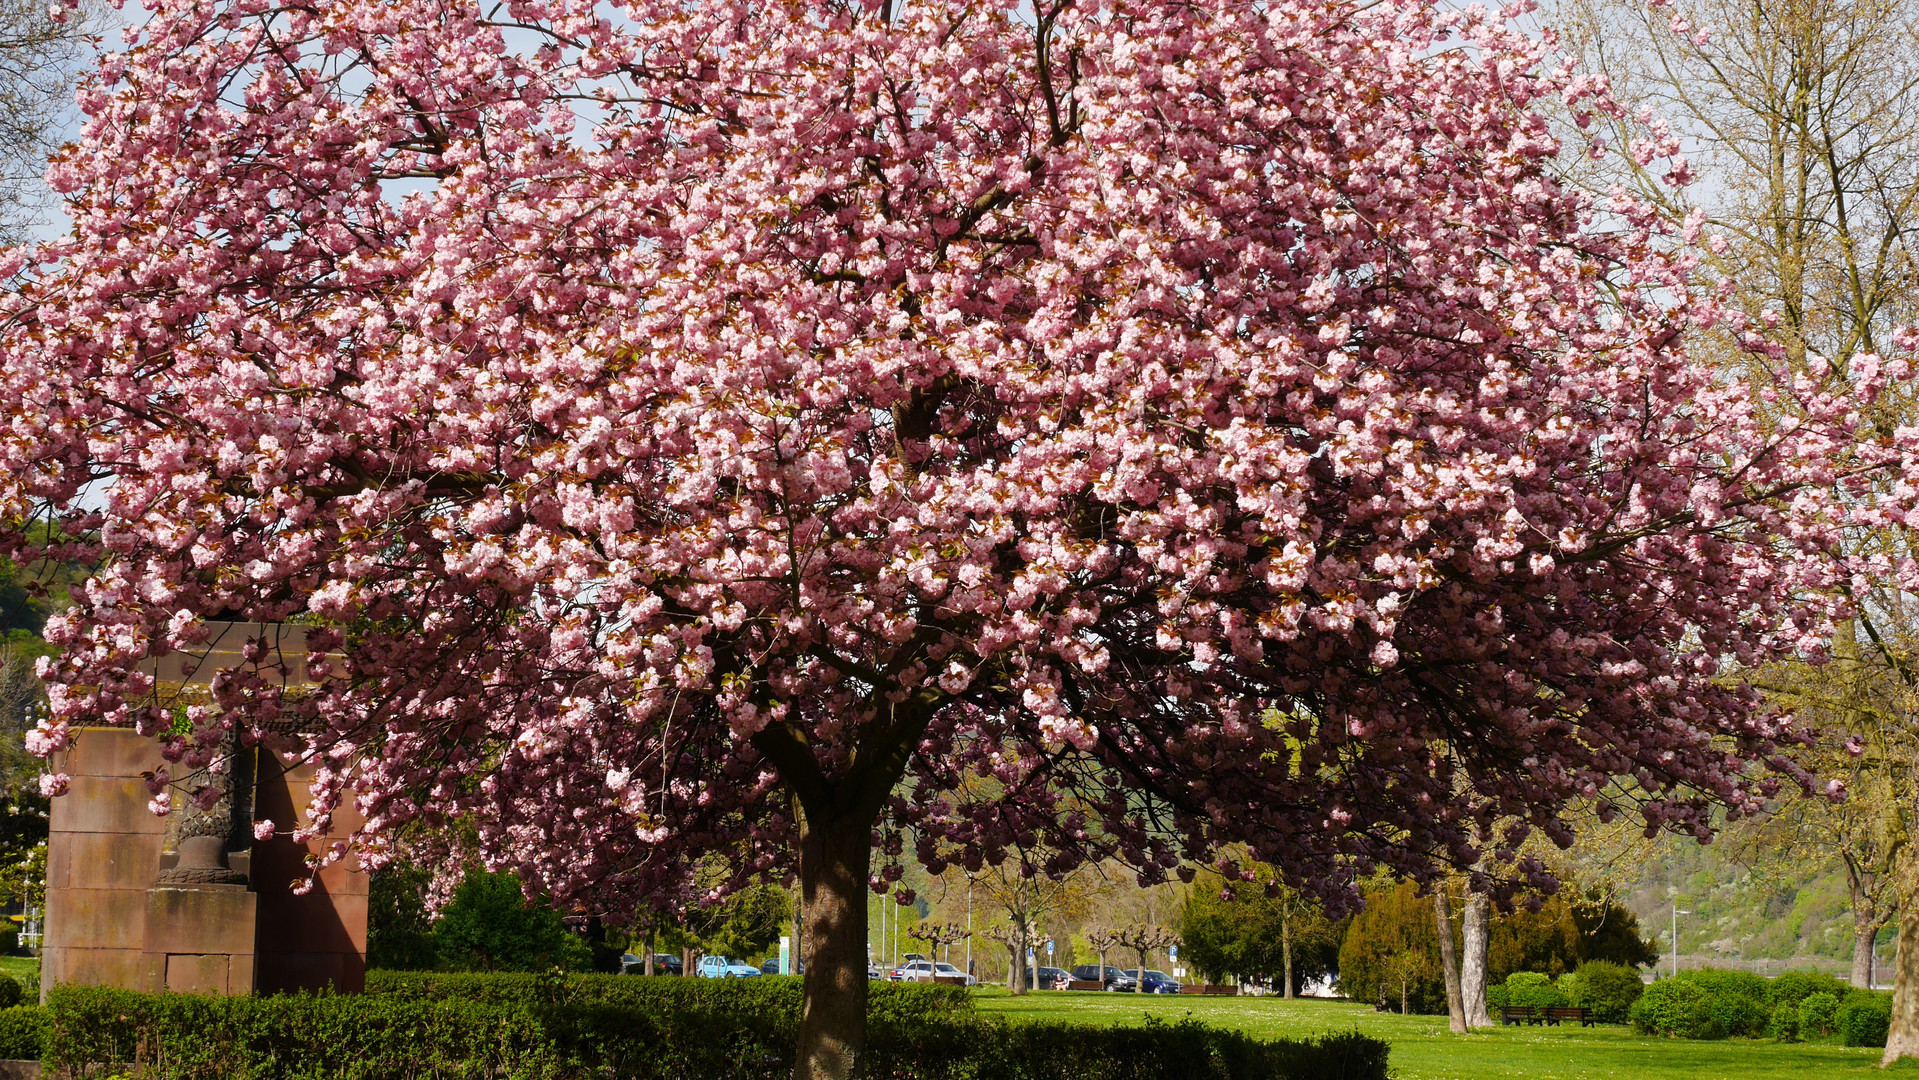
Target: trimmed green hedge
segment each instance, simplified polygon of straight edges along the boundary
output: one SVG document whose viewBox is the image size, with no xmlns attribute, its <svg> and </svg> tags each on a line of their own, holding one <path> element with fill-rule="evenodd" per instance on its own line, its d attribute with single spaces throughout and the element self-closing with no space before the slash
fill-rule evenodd
<svg viewBox="0 0 1919 1080">
<path fill-rule="evenodd" d="M 580 973 L 440 973 L 377 971 L 367 973 L 367 994 L 419 1000 L 453 1000 L 513 1005 L 527 1003 L 620 1006 L 652 1011 L 687 1012 L 721 1011 L 734 1015 L 798 1021 L 802 998 L 802 979 L 797 976 L 766 976 L 748 979 L 713 979 Z M 869 984 L 868 1016 L 875 1023 L 908 1023 L 973 1012 L 969 989 L 958 985 L 878 982 Z"/>
<path fill-rule="evenodd" d="M 52 1018 L 48 1010 L 35 1004 L 0 1009 L 0 1060 L 40 1059 Z"/>
<path fill-rule="evenodd" d="M 790 1073 L 797 1019 L 797 980 L 718 980 L 513 976 L 381 976 L 367 995 L 214 998 L 68 987 L 55 990 L 48 1003 L 53 1019 L 43 1059 L 57 1075 L 87 1075 L 131 1061 L 148 1080 L 385 1080 L 392 1077 L 426 1080 L 771 1080 Z M 1265 1042 L 1189 1021 L 1132 1028 L 1016 1023 L 976 1015 L 967 996 L 945 987 L 878 987 L 861 1074 L 870 1080 L 1147 1080 L 1174 1075 L 1204 1080 L 1385 1080 L 1387 1045 L 1356 1033 L 1309 1040 Z"/>
<path fill-rule="evenodd" d="M 1809 972 L 1789 972 L 1769 981 L 1752 973 L 1703 968 L 1654 982 L 1630 1009 L 1631 1022 L 1643 1033 L 1698 1039 L 1769 1036 L 1782 1042 L 1838 1036 L 1851 1046 L 1884 1046 L 1890 1015 L 1890 995 L 1854 989 L 1831 977 Z"/>
</svg>

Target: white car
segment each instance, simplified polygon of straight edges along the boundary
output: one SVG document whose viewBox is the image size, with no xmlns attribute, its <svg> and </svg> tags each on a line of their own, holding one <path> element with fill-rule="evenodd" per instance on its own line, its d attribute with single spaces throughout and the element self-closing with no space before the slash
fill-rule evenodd
<svg viewBox="0 0 1919 1080">
<path fill-rule="evenodd" d="M 924 960 L 912 960 L 897 968 L 895 978 L 899 981 L 929 983 L 942 979 L 957 980 L 968 986 L 976 985 L 977 979 L 967 974 L 949 963 Z"/>
</svg>

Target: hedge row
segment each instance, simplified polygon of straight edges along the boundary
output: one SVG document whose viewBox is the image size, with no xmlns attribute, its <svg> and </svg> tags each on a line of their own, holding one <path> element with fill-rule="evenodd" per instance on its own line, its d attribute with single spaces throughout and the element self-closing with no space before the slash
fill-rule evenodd
<svg viewBox="0 0 1919 1080">
<path fill-rule="evenodd" d="M 100 1075 L 130 1061 L 146 1080 L 372 1080 L 399 1076 L 427 1080 L 770 1080 L 790 1073 L 797 1020 L 786 1008 L 793 990 L 760 980 L 666 987 L 671 980 L 627 980 L 661 986 L 625 989 L 572 978 L 519 987 L 536 995 L 507 1001 L 506 982 L 482 976 L 464 999 L 444 977 L 378 981 L 382 992 L 353 996 L 204 997 L 71 987 L 54 990 L 44 1061 L 56 1075 Z M 1385 1080 L 1387 1045 L 1356 1033 L 1303 1041 L 1262 1041 L 1189 1021 L 1132 1028 L 1016 1023 L 980 1017 L 937 988 L 884 990 L 874 997 L 910 1020 L 872 1019 L 861 1075 L 874 1080 L 1138 1080 L 1176 1075 L 1201 1080 Z"/>
<path fill-rule="evenodd" d="M 802 999 L 802 978 L 795 976 L 771 976 L 748 979 L 709 979 L 662 976 L 648 977 L 586 973 L 446 973 L 377 971 L 367 973 L 367 994 L 418 1000 L 452 1000 L 512 1005 L 533 1002 L 550 1005 L 603 1005 L 635 1008 L 654 1013 L 723 1012 L 730 1015 L 798 1021 Z M 879 982 L 868 984 L 868 1018 L 879 1023 L 911 1023 L 973 1012 L 970 991 L 958 985 Z"/>
<path fill-rule="evenodd" d="M 1769 1037 L 1785 1041 L 1836 1036 L 1848 1046 L 1884 1046 L 1890 1020 L 1891 994 L 1855 989 L 1832 977 L 1809 972 L 1790 972 L 1770 980 L 1751 973 L 1706 968 L 1684 973 L 1652 983 L 1630 1010 L 1631 1021 L 1640 1032 L 1695 1039 L 1710 1039 L 1730 1036 Z"/>
</svg>

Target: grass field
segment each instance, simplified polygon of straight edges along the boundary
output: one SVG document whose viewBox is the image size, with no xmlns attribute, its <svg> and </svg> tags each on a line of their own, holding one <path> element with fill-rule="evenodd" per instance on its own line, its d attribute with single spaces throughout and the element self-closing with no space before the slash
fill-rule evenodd
<svg viewBox="0 0 1919 1080">
<path fill-rule="evenodd" d="M 985 990 L 978 1001 L 981 1011 L 1010 1017 L 1112 1024 L 1139 1023 L 1147 1013 L 1170 1021 L 1189 1015 L 1203 1022 L 1266 1038 L 1355 1030 L 1389 1041 L 1393 1075 L 1399 1080 L 1816 1080 L 1820 1078 L 1886 1075 L 1876 1068 L 1880 1050 L 1735 1039 L 1700 1042 L 1641 1037 L 1622 1027 L 1502 1028 L 1461 1037 L 1449 1034 L 1444 1017 L 1410 1017 L 1377 1013 L 1369 1006 L 1318 1000 L 1285 1001 L 1277 998 L 1212 998 L 1048 992 L 1015 998 L 1000 990 Z M 1889 1073 L 1919 1076 L 1919 1067 L 1908 1061 Z"/>
<path fill-rule="evenodd" d="M 36 1000 L 39 991 L 40 963 L 36 957 L 22 957 L 0 956 L 0 974 L 10 975 L 21 982 L 29 997 Z"/>
</svg>

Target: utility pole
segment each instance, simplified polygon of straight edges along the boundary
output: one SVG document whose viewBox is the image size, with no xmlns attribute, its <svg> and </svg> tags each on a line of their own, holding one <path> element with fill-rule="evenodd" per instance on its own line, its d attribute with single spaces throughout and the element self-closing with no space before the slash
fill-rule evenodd
<svg viewBox="0 0 1919 1080">
<path fill-rule="evenodd" d="M 1673 977 L 1678 974 L 1678 954 L 1677 915 L 1682 914 L 1692 914 L 1690 910 L 1682 910 L 1677 908 L 1675 899 L 1673 909 L 1671 929 L 1672 955 L 1671 960 Z"/>
</svg>

